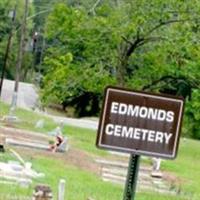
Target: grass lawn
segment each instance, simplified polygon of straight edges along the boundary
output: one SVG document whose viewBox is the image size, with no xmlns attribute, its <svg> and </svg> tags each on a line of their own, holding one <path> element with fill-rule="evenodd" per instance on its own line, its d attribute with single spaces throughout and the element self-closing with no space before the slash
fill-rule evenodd
<svg viewBox="0 0 200 200">
<path fill-rule="evenodd" d="M 19 118 L 20 122 L 21 123 L 16 123 L 15 126 L 17 128 L 25 129 L 28 130 L 41 132 L 45 133 L 52 130 L 57 126 L 53 121 L 53 120 L 49 118 L 44 116 L 37 113 L 22 109 L 17 108 L 15 112 L 13 113 Z M 4 116 L 8 115 L 9 111 L 9 105 L 1 102 L 0 100 L 0 118 L 2 118 Z M 36 128 L 35 126 L 38 120 L 44 120 L 44 127 L 42 128 Z"/>
<path fill-rule="evenodd" d="M 20 152 L 27 161 L 31 161 L 33 165 L 33 168 L 46 174 L 45 178 L 34 180 L 33 184 L 28 188 L 21 188 L 18 186 L 13 186 L 8 188 L 8 186 L 0 183 L 0 194 L 5 194 L 9 192 L 11 194 L 31 195 L 35 184 L 42 183 L 46 183 L 51 186 L 56 197 L 58 183 L 60 178 L 66 179 L 66 200 L 87 200 L 88 196 L 97 200 L 119 200 L 123 199 L 123 187 L 109 183 L 103 182 L 98 175 L 86 169 L 81 168 L 72 163 L 67 163 L 61 159 L 49 156 L 46 156 L 41 153 L 34 153 L 34 155 L 29 156 L 28 152 L 24 153 Z M 168 196 L 151 192 L 139 192 L 136 196 L 136 200 L 200 200 L 200 169 L 199 171 L 200 163 L 200 142 L 191 139 L 181 140 L 178 156 L 176 160 L 172 161 L 162 161 L 162 170 L 172 173 L 180 179 L 180 189 L 181 195 L 177 196 Z M 69 138 L 71 147 L 81 150 L 93 159 L 95 157 L 104 157 L 109 156 L 107 152 L 102 150 L 98 150 L 95 146 L 96 135 L 95 131 L 86 129 L 68 126 L 65 126 L 63 131 Z M 33 112 L 17 109 L 16 114 L 20 118 L 20 123 L 16 124 L 16 127 L 24 129 L 46 133 L 58 126 L 50 119 Z M 8 106 L 4 104 L 0 103 L 0 118 L 8 112 Z M 45 121 L 44 128 L 41 129 L 35 128 L 35 124 L 39 119 L 43 119 Z M 5 161 L 11 159 L 10 155 L 7 153 L 3 154 L 0 154 L 0 161 Z"/>
<path fill-rule="evenodd" d="M 167 170 L 173 172 L 179 177 L 181 177 L 182 181 L 180 188 L 181 187 L 182 192 L 185 192 L 191 196 L 191 199 L 195 199 L 196 200 L 200 199 L 200 141 L 190 140 L 192 139 L 188 139 L 184 140 L 181 140 L 181 142 L 179 148 L 179 152 L 176 160 L 163 162 L 162 168 L 163 170 Z"/>
<path fill-rule="evenodd" d="M 107 200 L 112 199 L 118 199 L 122 192 L 122 187 L 108 183 L 102 182 L 100 178 L 96 175 L 87 171 L 81 170 L 75 166 L 70 165 L 66 165 L 60 160 L 48 158 L 40 155 L 36 155 L 30 159 L 33 165 L 33 168 L 40 172 L 45 172 L 45 177 L 34 181 L 32 185 L 28 188 L 21 188 L 17 186 L 8 187 L 7 185 L 0 184 L 0 194 L 1 192 L 0 198 L 3 193 L 5 194 L 9 192 L 12 195 L 18 194 L 22 195 L 31 196 L 32 194 L 34 185 L 40 183 L 50 185 L 52 189 L 54 194 L 54 199 L 57 195 L 57 191 L 58 185 L 60 179 L 66 179 L 66 195 L 67 195 L 66 199 L 75 200 L 79 199 L 81 200 L 85 200 L 89 197 L 96 199 L 103 199 Z M 115 191 L 114 194 L 110 191 Z M 5 155 L 9 158 L 11 156 Z"/>
<path fill-rule="evenodd" d="M 5 185 L 0 184 L 1 188 L 1 195 L 9 192 L 12 196 L 13 195 L 17 194 L 30 196 L 32 193 L 34 185 L 39 182 L 39 183 L 46 184 L 50 185 L 54 193 L 54 198 L 57 194 L 57 188 L 59 179 L 66 179 L 66 199 L 73 200 L 87 200 L 88 196 L 96 200 L 123 200 L 123 187 L 116 185 L 110 183 L 102 182 L 100 178 L 92 173 L 87 171 L 81 170 L 75 166 L 69 165 L 65 165 L 62 161 L 45 157 L 40 155 L 36 155 L 30 159 L 33 164 L 33 168 L 40 172 L 45 172 L 45 178 L 40 179 L 34 181 L 32 185 L 28 188 L 23 189 L 17 186 L 13 186 L 9 188 Z M 187 198 L 176 197 L 156 194 L 146 192 L 144 193 L 139 193 L 135 196 L 137 200 L 186 200 Z"/>
</svg>

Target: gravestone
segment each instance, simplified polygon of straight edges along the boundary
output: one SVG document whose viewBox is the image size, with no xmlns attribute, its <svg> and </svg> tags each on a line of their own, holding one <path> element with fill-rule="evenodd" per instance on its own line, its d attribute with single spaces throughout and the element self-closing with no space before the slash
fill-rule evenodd
<svg viewBox="0 0 200 200">
<path fill-rule="evenodd" d="M 0 136 L 0 152 L 5 152 L 5 147 L 4 149 L 5 141 L 5 137 L 4 136 Z"/>
<path fill-rule="evenodd" d="M 33 196 L 33 200 L 53 200 L 53 196 L 52 191 L 50 187 L 46 185 L 37 185 L 35 188 L 35 190 Z"/>
<path fill-rule="evenodd" d="M 37 121 L 35 125 L 35 128 L 39 128 L 40 129 L 44 128 L 44 121 L 45 120 L 41 119 Z"/>
<path fill-rule="evenodd" d="M 161 161 L 162 161 L 161 158 L 153 158 L 152 161 L 153 161 L 153 165 L 151 175 L 152 177 L 161 178 L 162 178 L 163 175 L 162 174 L 161 169 L 160 171 Z"/>
<path fill-rule="evenodd" d="M 62 179 L 59 181 L 58 192 L 59 190 L 58 195 L 58 200 L 65 200 L 65 187 L 66 181 L 63 179 Z"/>
</svg>

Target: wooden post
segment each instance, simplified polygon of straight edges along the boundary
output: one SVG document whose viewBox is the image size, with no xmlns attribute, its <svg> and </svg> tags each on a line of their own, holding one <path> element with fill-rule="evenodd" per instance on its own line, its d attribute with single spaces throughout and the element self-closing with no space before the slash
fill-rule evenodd
<svg viewBox="0 0 200 200">
<path fill-rule="evenodd" d="M 66 181 L 64 179 L 60 179 L 59 183 L 58 192 L 58 200 L 65 200 L 65 187 Z"/>
</svg>

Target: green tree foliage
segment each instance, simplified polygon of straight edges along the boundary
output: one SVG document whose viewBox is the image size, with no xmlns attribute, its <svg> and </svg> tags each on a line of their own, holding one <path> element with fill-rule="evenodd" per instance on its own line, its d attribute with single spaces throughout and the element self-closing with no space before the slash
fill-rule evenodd
<svg viewBox="0 0 200 200">
<path fill-rule="evenodd" d="M 15 77 L 15 70 L 17 53 L 19 49 L 19 43 L 21 22 L 24 11 L 24 0 L 1 0 L 0 3 L 0 67 L 0 74 L 3 65 L 5 54 L 9 36 L 11 32 L 12 26 L 13 26 L 11 47 L 9 53 L 8 61 L 8 65 L 6 69 L 6 77 L 12 79 L 16 78 Z M 32 59 L 31 52 L 30 48 L 28 48 L 30 45 L 31 37 L 32 39 L 31 30 L 33 25 L 31 19 L 27 19 L 27 30 L 25 50 L 24 54 L 25 54 L 22 71 L 21 73 L 22 79 L 25 79 L 25 74 L 26 76 L 27 72 L 31 67 Z M 32 15 L 34 11 L 31 2 L 29 5 L 29 16 L 31 16 Z M 13 25 L 12 18 L 13 12 L 16 8 L 16 19 L 14 23 Z"/>
<path fill-rule="evenodd" d="M 59 60 L 61 56 L 68 52 L 72 53 L 73 57 L 73 60 L 70 65 L 73 72 L 77 71 L 76 76 L 68 76 L 69 78 L 68 82 L 63 82 L 65 89 L 71 93 L 59 93 L 63 104 L 71 103 L 76 105 L 82 103 L 82 108 L 79 113 L 90 112 L 90 109 L 97 111 L 97 108 L 90 107 L 91 102 L 99 103 L 95 95 L 99 95 L 106 84 L 113 83 L 115 79 L 111 72 L 113 69 L 112 65 L 113 59 L 113 53 L 112 38 L 105 26 L 105 21 L 100 18 L 91 19 L 91 17 L 83 10 L 73 9 L 68 7 L 64 4 L 59 4 L 48 18 L 46 35 L 47 41 L 51 46 L 48 50 L 47 57 L 53 57 Z M 85 102 L 85 106 L 83 106 L 85 97 L 85 95 L 90 97 L 87 98 L 88 102 Z M 67 83 L 71 81 L 71 85 Z M 97 43 L 101 40 L 100 44 Z"/>
<path fill-rule="evenodd" d="M 187 105 L 185 109 L 186 116 L 185 119 L 185 123 L 184 134 L 185 136 L 189 136 L 196 139 L 200 139 L 200 131 L 199 127 L 200 119 L 200 111 L 199 113 L 200 105 L 200 93 L 198 89 L 195 89 L 192 94 L 192 99 L 191 101 L 187 103 Z"/>
<path fill-rule="evenodd" d="M 8 36 L 9 38 L 10 29 L 12 21 L 10 17 L 9 16 L 10 11 L 14 10 L 15 5 L 14 2 L 15 1 L 2 0 L 0 3 L 0 67 L 0 74 L 1 72 L 1 71 L 4 59 L 6 46 L 7 44 Z M 12 74 L 10 70 L 8 75 L 12 76 L 10 75 Z"/>
<path fill-rule="evenodd" d="M 193 116 L 194 125 L 198 123 L 197 110 L 198 104 L 195 108 L 191 106 L 198 99 L 200 82 L 199 75 L 200 68 L 199 67 L 200 49 L 199 45 L 200 19 L 199 15 L 200 9 L 200 3 L 194 0 L 190 1 L 174 0 L 165 1 L 159 0 L 155 0 L 147 2 L 146 0 L 127 0 L 91 1 L 62 1 L 63 3 L 54 5 L 54 9 L 48 17 L 45 28 L 45 35 L 47 43 L 49 47 L 46 52 L 46 59 L 51 58 L 60 63 L 60 59 L 68 53 L 73 54 L 73 60 L 67 64 L 68 68 L 65 75 L 66 79 L 61 81 L 63 86 L 59 88 L 60 92 L 58 93 L 57 98 L 53 98 L 54 102 L 69 105 L 72 101 L 77 107 L 82 106 L 85 110 L 78 110 L 82 113 L 91 110 L 93 103 L 98 104 L 101 99 L 103 88 L 107 85 L 119 85 L 139 90 L 144 89 L 159 92 L 172 93 L 170 94 L 181 95 L 188 99 L 192 96 L 192 101 L 187 104 L 187 117 Z M 46 103 L 52 101 L 52 95 L 55 88 L 46 93 L 47 87 L 44 83 L 43 98 Z M 54 72 L 47 70 L 52 67 L 45 60 L 44 71 L 44 77 L 49 76 Z M 78 103 L 78 101 L 84 102 L 82 97 L 87 97 L 88 103 Z M 97 101 L 84 95 L 89 93 L 90 97 L 97 97 Z M 195 134 L 200 135 L 197 129 Z"/>
<path fill-rule="evenodd" d="M 60 99 L 68 94 L 63 94 L 67 92 L 70 97 L 71 91 L 69 90 L 65 90 L 67 89 L 65 84 L 62 83 L 66 83 L 71 84 L 69 81 L 70 76 L 71 77 L 75 77 L 76 76 L 76 72 L 71 70 L 70 71 L 69 64 L 72 60 L 72 56 L 69 52 L 68 54 L 61 56 L 58 58 L 57 59 L 53 58 L 46 58 L 44 62 L 46 64 L 44 65 L 51 66 L 46 70 L 48 70 L 47 74 L 44 79 L 44 93 L 43 97 L 45 102 L 47 100 L 44 98 L 51 97 L 51 102 L 57 102 L 61 103 L 66 99 Z M 74 89 L 76 88 L 75 86 Z"/>
</svg>

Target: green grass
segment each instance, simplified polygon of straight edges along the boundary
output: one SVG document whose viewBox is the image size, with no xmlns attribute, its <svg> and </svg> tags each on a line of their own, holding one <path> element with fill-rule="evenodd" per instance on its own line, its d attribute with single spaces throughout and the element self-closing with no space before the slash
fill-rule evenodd
<svg viewBox="0 0 200 200">
<path fill-rule="evenodd" d="M 150 193 L 146 192 L 142 192 L 144 193 L 138 193 L 136 196 L 136 200 L 192 200 L 191 198 L 176 196 L 172 196 L 168 195 L 160 194 L 155 193 L 153 194 L 149 192 Z"/>
<path fill-rule="evenodd" d="M 18 185 L 14 185 L 10 186 L 6 184 L 0 184 L 0 199 L 2 199 L 2 195 L 3 196 L 8 194 L 14 196 L 16 194 L 23 196 L 30 196 L 30 195 L 33 191 L 33 184 L 32 186 L 27 188 L 25 186 L 25 188 Z M 5 162 L 6 164 L 9 160 L 13 160 L 16 161 L 16 159 L 11 153 L 5 152 L 7 153 L 0 153 L 0 162 Z M 6 181 L 5 179 L 1 178 L 1 180 L 5 180 Z"/>
<path fill-rule="evenodd" d="M 40 172 L 45 173 L 45 178 L 40 179 L 39 182 L 43 184 L 47 184 L 53 189 L 54 197 L 57 196 L 57 189 L 60 178 L 66 180 L 66 187 L 65 189 L 67 194 L 66 199 L 71 200 L 86 200 L 89 196 L 97 200 L 121 200 L 123 196 L 123 187 L 109 183 L 102 182 L 99 177 L 98 177 L 92 173 L 85 171 L 81 170 L 75 166 L 69 165 L 64 165 L 61 160 L 52 159 L 38 155 L 30 159 L 33 164 L 33 168 Z M 149 192 L 143 192 L 136 195 L 136 200 L 186 200 L 186 198 L 155 194 Z M 24 189 L 16 186 L 9 190 L 9 194 L 17 194 L 31 196 L 36 180 L 28 189 Z M 8 192 L 8 188 L 4 185 L 0 188 L 1 194 L 5 194 Z M 6 155 L 7 160 L 13 157 L 7 154 Z"/>
<path fill-rule="evenodd" d="M 18 108 L 17 108 L 14 113 L 18 118 L 20 122 L 18 123 L 14 123 L 13 126 L 17 128 L 25 129 L 27 130 L 40 132 L 45 133 L 54 129 L 57 125 L 53 120 L 49 118 L 39 114 L 35 112 L 33 112 L 26 110 Z M 2 118 L 4 116 L 8 115 L 9 111 L 9 105 L 5 104 L 0 101 L 0 118 Z M 38 120 L 44 120 L 44 127 L 42 128 L 36 128 L 35 126 Z"/>
<path fill-rule="evenodd" d="M 52 189 L 55 197 L 57 194 L 57 189 L 58 183 L 60 179 L 66 179 L 66 187 L 65 189 L 67 194 L 66 199 L 73 200 L 86 200 L 89 196 L 97 200 L 121 200 L 123 195 L 123 188 L 119 186 L 108 183 L 102 182 L 99 177 L 91 173 L 81 170 L 75 166 L 65 165 L 59 160 L 54 160 L 44 157 L 38 155 L 30 160 L 33 164 L 33 168 L 40 172 L 44 172 L 46 177 L 38 181 L 43 184 L 45 183 L 49 185 Z M 30 196 L 32 194 L 33 188 L 36 183 L 36 180 L 28 189 L 24 189 L 16 186 L 9 188 L 5 185 L 1 185 L 1 195 L 5 194 L 9 191 L 11 195 L 17 194 Z M 146 193 L 137 193 L 137 200 L 185 200 L 183 198 L 156 194 Z"/>
<path fill-rule="evenodd" d="M 181 188 L 184 192 L 185 191 L 191 195 L 195 200 L 199 200 L 200 198 L 200 141 L 190 140 L 192 139 L 188 139 L 184 140 L 181 140 L 181 142 L 179 148 L 179 152 L 176 160 L 172 161 L 164 161 L 162 165 L 162 170 L 167 170 L 173 172 L 179 177 L 182 179 Z"/>
<path fill-rule="evenodd" d="M 31 160 L 33 167 L 36 171 L 45 173 L 45 177 L 39 179 L 41 180 L 35 180 L 29 188 L 25 189 L 21 188 L 17 186 L 12 186 L 11 190 L 5 185 L 0 184 L 0 188 L 1 195 L 9 192 L 9 194 L 17 194 L 31 196 L 35 184 L 38 181 L 43 184 L 49 185 L 52 189 L 54 194 L 54 199 L 57 195 L 57 191 L 59 180 L 62 179 L 66 180 L 67 199 L 72 200 L 85 200 L 89 197 L 96 199 L 108 200 L 113 199 L 118 199 L 122 194 L 122 187 L 108 183 L 103 183 L 98 176 L 93 173 L 86 171 L 80 169 L 75 166 L 69 165 L 64 164 L 62 160 L 56 159 L 52 159 L 39 155 L 31 158 Z M 14 158 L 10 154 L 6 153 L 4 157 L 0 156 L 0 161 L 5 161 L 3 162 Z M 114 194 L 110 191 L 115 191 Z"/>
<path fill-rule="evenodd" d="M 43 172 L 47 175 L 44 179 L 36 180 L 30 188 L 21 188 L 17 186 L 13 186 L 9 188 L 6 185 L 0 184 L 0 193 L 6 193 L 8 192 L 12 194 L 31 195 L 34 185 L 39 182 L 49 184 L 52 188 L 56 196 L 58 182 L 60 178 L 66 179 L 67 200 L 86 200 L 89 196 L 97 200 L 119 200 L 123 199 L 123 187 L 101 181 L 99 177 L 93 173 L 86 170 L 80 169 L 76 166 L 70 165 L 59 159 L 45 157 L 41 155 L 38 155 L 33 158 L 25 157 L 26 161 L 30 159 L 33 164 L 33 168 L 38 170 L 39 172 Z M 169 196 L 158 194 L 151 192 L 139 192 L 136 196 L 137 200 L 200 200 L 200 147 L 200 142 L 186 138 L 186 141 L 181 140 L 177 159 L 172 161 L 168 160 L 162 162 L 162 169 L 175 175 L 180 181 L 181 196 Z M 63 133 L 69 137 L 70 145 L 85 152 L 92 157 L 100 156 L 104 157 L 109 155 L 105 151 L 95 148 L 96 132 L 88 129 L 78 128 L 77 127 L 65 126 L 63 132 Z M 54 129 L 57 125 L 50 119 L 33 112 L 22 110 L 24 109 L 17 109 L 16 114 L 19 118 L 21 122 L 15 124 L 16 127 L 24 129 L 46 133 Z M 8 106 L 4 104 L 0 103 L 0 117 L 8 113 Z M 39 119 L 43 119 L 45 121 L 45 125 L 43 129 L 39 129 L 35 128 L 35 124 Z M 5 161 L 11 159 L 10 155 L 6 153 L 7 154 L 1 154 L 0 161 Z"/>
<path fill-rule="evenodd" d="M 35 167 L 41 170 L 39 171 L 46 171 L 46 177 L 45 181 L 48 183 L 52 183 L 52 188 L 54 189 L 54 193 L 56 193 L 57 189 L 57 184 L 59 179 L 62 178 L 66 180 L 67 199 L 72 200 L 85 200 L 89 197 L 96 199 L 108 200 L 115 199 L 121 199 L 119 198 L 122 194 L 122 188 L 116 185 L 111 184 L 109 183 L 105 183 L 100 180 L 100 178 L 93 174 L 79 169 L 77 167 L 68 165 L 69 166 L 63 166 L 63 163 L 59 161 L 54 160 L 50 160 L 42 157 L 38 157 L 37 160 L 38 165 Z M 115 191 L 113 192 L 110 191 Z"/>
<path fill-rule="evenodd" d="M 20 122 L 14 123 L 14 127 L 31 131 L 41 132 L 42 133 L 46 133 L 46 134 L 54 129 L 58 126 L 53 120 L 47 117 L 40 115 L 37 113 L 18 108 L 17 108 L 15 112 L 15 115 L 19 118 Z M 72 144 L 76 147 L 86 151 L 90 153 L 99 155 L 103 156 L 107 155 L 106 151 L 103 151 L 96 148 L 94 148 L 94 146 L 96 138 L 96 132 L 92 130 L 88 129 L 80 128 L 69 126 L 64 126 L 63 130 L 63 134 L 69 137 L 70 139 Z M 9 112 L 9 107 L 7 104 L 0 102 L 0 118 L 8 114 Z M 42 128 L 36 128 L 35 126 L 38 120 L 44 120 L 44 127 Z M 1 124 L 5 125 L 4 123 Z"/>
<path fill-rule="evenodd" d="M 88 129 L 74 127 L 70 126 L 65 126 L 63 130 L 63 133 L 68 136 L 71 142 L 74 146 L 87 152 L 95 155 L 104 156 L 108 155 L 109 154 L 105 151 L 103 151 L 95 147 L 96 137 L 96 131 Z"/>
</svg>

